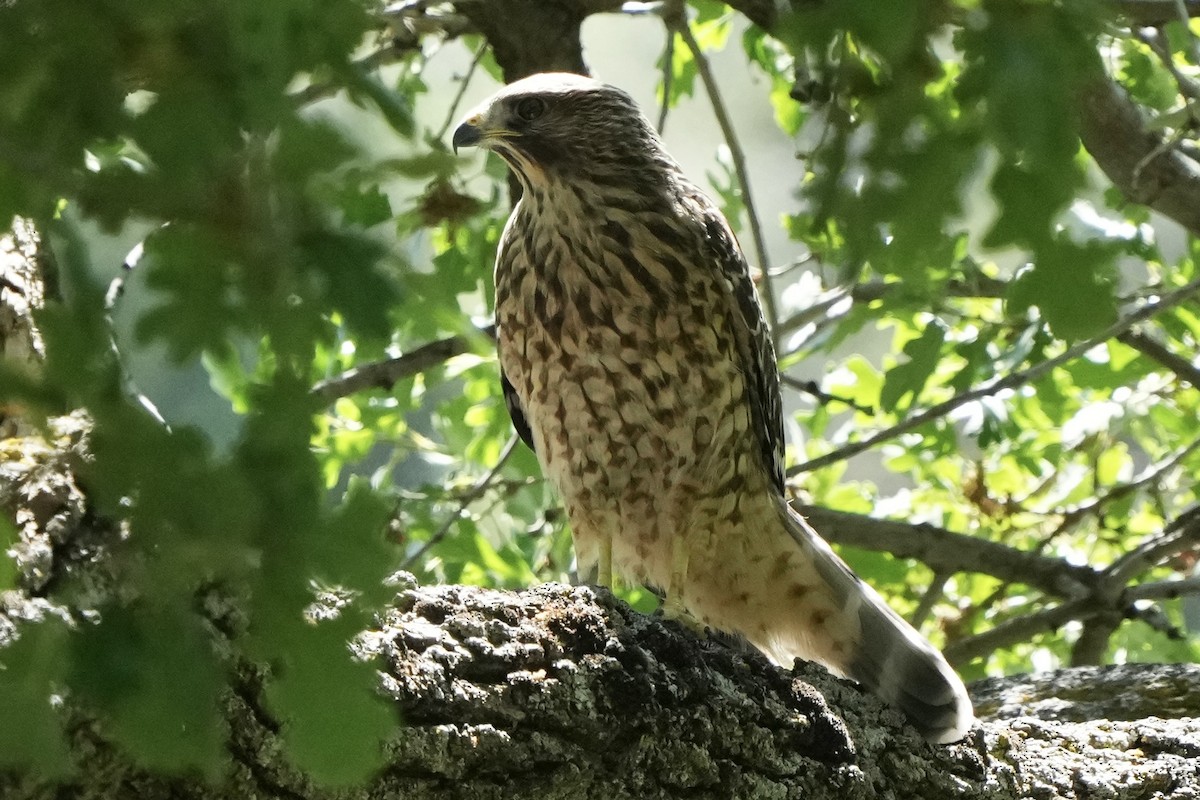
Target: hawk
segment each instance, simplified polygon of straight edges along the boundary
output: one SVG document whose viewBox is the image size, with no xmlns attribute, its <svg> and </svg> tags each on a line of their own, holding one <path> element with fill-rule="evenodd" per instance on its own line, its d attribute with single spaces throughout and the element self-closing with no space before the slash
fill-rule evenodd
<svg viewBox="0 0 1200 800">
<path fill-rule="evenodd" d="M 626 579 L 659 587 L 665 594 L 665 613 L 742 635 L 778 663 L 788 665 L 798 656 L 860 681 L 901 710 L 934 743 L 962 739 L 974 716 L 963 684 L 938 651 L 867 587 L 785 501 L 783 416 L 775 354 L 744 256 L 727 222 L 711 200 L 685 177 L 633 100 L 618 88 L 579 75 L 547 73 L 511 83 L 472 112 L 453 134 L 453 148 L 474 145 L 492 149 L 509 164 L 523 191 L 502 234 L 495 270 L 497 334 L 503 391 L 517 431 L 533 449 L 564 502 L 581 571 L 607 583 L 614 568 Z"/>
</svg>

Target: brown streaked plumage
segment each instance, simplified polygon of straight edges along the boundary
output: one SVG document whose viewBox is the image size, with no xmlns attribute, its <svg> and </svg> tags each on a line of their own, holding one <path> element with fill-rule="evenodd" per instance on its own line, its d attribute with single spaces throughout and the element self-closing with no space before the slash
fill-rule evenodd
<svg viewBox="0 0 1200 800">
<path fill-rule="evenodd" d="M 805 657 L 862 682 L 899 707 L 934 742 L 961 739 L 974 718 L 963 684 L 938 652 L 856 577 L 805 522 L 788 508 L 784 495 L 782 411 L 774 353 L 744 257 L 726 221 L 711 201 L 684 176 L 628 94 L 591 79 L 567 74 L 541 74 L 511 84 L 483 104 L 454 132 L 453 144 L 487 146 L 509 162 L 524 191 L 504 231 L 496 266 L 496 309 L 502 384 L 516 426 L 564 498 L 581 571 L 616 569 L 628 579 L 665 589 L 668 610 L 686 613 L 707 625 L 741 634 L 781 664 Z"/>
</svg>

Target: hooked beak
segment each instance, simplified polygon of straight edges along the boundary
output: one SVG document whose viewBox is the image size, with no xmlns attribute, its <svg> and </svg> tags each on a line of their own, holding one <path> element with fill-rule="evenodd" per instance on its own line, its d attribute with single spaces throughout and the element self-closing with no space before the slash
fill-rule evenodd
<svg viewBox="0 0 1200 800">
<path fill-rule="evenodd" d="M 457 127 L 452 138 L 452 148 L 457 155 L 458 148 L 478 145 L 484 139 L 483 122 L 483 115 L 473 115 Z"/>
</svg>

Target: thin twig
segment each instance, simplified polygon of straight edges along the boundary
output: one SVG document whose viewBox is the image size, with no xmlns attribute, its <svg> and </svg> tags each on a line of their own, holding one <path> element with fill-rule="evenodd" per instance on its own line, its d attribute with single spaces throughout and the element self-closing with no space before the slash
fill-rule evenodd
<svg viewBox="0 0 1200 800">
<path fill-rule="evenodd" d="M 777 328 L 778 319 L 774 294 L 769 278 L 770 262 L 760 221 L 750 186 L 748 170 L 744 154 L 708 60 L 695 38 L 683 12 L 663 17 L 669 28 L 674 28 L 690 51 L 710 101 L 716 119 L 730 152 L 735 174 L 741 189 L 742 200 L 745 207 L 758 265 L 764 276 L 760 288 L 766 316 L 773 335 Z"/>
<path fill-rule="evenodd" d="M 1169 617 L 1163 609 L 1155 603 L 1143 608 L 1135 606 L 1126 607 L 1125 614 L 1126 619 L 1139 621 L 1172 640 L 1181 640 L 1186 638 L 1186 633 L 1172 623 Z"/>
<path fill-rule="evenodd" d="M 1056 356 L 977 388 L 959 394 L 922 412 L 862 440 L 845 445 L 826 454 L 789 468 L 786 473 L 789 477 L 842 461 L 930 422 L 967 403 L 1037 380 L 1057 367 L 1082 356 L 1094 347 L 1120 335 L 1137 324 L 1179 304 L 1200 291 L 1200 278 L 1154 302 L 1149 303 L 1115 322 L 1098 335 L 1075 345 Z"/>
<path fill-rule="evenodd" d="M 445 119 L 435 138 L 438 141 L 444 141 L 446 134 L 458 115 L 458 110 L 468 88 L 471 80 L 485 52 L 487 44 L 482 42 L 476 49 L 471 62 L 467 70 L 460 81 L 457 92 L 450 105 Z"/>
<path fill-rule="evenodd" d="M 659 134 L 663 135 L 670 106 L 670 97 L 673 87 L 674 76 L 673 69 L 673 63 L 675 43 L 675 31 L 668 25 L 666 31 L 666 42 L 664 47 L 663 64 L 662 89 L 663 93 L 656 124 L 656 129 Z"/>
<path fill-rule="evenodd" d="M 825 405 L 832 403 L 839 403 L 867 415 L 872 415 L 876 413 L 875 409 L 858 404 L 852 399 L 831 394 L 823 391 L 814 380 L 802 380 L 783 374 L 780 379 L 783 384 L 806 394 L 813 396 L 820 404 Z"/>
<path fill-rule="evenodd" d="M 418 550 L 405 560 L 402 569 L 409 569 L 423 558 L 428 551 L 442 541 L 453 527 L 461 518 L 468 506 L 487 491 L 515 450 L 519 441 L 519 436 L 514 433 L 510 437 L 493 467 L 476 481 L 470 488 L 460 496 L 457 509 Z"/>
<path fill-rule="evenodd" d="M 1063 514 L 1065 518 L 1062 525 L 1054 532 L 1058 534 L 1070 530 L 1084 517 L 1098 512 L 1105 506 L 1157 481 L 1200 447 L 1200 438 L 1197 438 L 1168 457 L 1148 466 L 1138 475 L 1128 482 L 1114 485 L 1103 494 L 1068 510 L 1051 512 Z"/>
<path fill-rule="evenodd" d="M 1200 543 L 1200 504 L 1196 504 L 1178 516 L 1161 532 L 1150 537 L 1136 548 L 1120 558 L 1104 571 L 1105 581 L 1121 587 L 1136 575 L 1161 563 L 1171 557 L 1194 547 Z"/>
</svg>

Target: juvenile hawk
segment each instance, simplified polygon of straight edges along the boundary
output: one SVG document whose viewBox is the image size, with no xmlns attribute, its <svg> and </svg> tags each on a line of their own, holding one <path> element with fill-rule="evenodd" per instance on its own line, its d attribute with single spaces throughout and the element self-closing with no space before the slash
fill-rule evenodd
<svg viewBox="0 0 1200 800">
<path fill-rule="evenodd" d="M 962 682 L 937 651 L 865 585 L 785 502 L 781 400 L 775 356 L 744 256 L 722 213 L 682 172 L 629 96 L 614 87 L 574 74 L 539 74 L 510 85 L 477 108 L 453 134 L 454 147 L 477 145 L 496 151 L 512 168 L 524 191 L 504 230 L 496 266 L 496 312 L 502 382 L 514 423 L 563 497 L 581 570 L 592 569 L 604 583 L 614 567 L 627 579 L 663 588 L 669 613 L 684 612 L 714 628 L 740 633 L 783 666 L 796 657 L 814 660 L 863 683 L 897 706 L 935 743 L 962 738 L 974 717 Z"/>
</svg>

